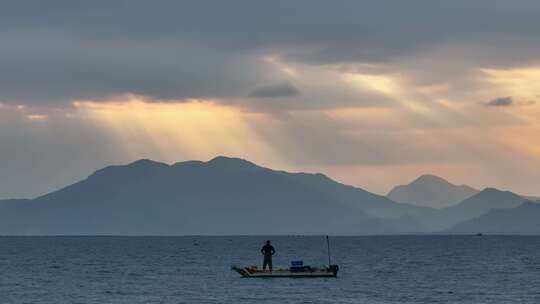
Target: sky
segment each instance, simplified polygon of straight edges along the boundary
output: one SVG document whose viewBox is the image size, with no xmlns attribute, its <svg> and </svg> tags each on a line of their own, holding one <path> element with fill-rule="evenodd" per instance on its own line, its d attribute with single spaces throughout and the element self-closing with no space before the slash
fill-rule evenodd
<svg viewBox="0 0 540 304">
<path fill-rule="evenodd" d="M 468 184 L 477 188 L 494 187 L 529 195 L 540 195 L 540 26 L 540 2 L 535 0 L 371 1 L 113 1 L 53 1 L 2 1 L 0 7 L 0 198 L 33 198 L 83 179 L 101 167 L 147 158 L 170 163 L 194 159 L 208 160 L 218 155 L 241 157 L 267 167 L 292 171 L 321 172 L 339 181 L 385 195 L 394 185 L 407 183 L 423 174 L 436 174 L 458 184 Z"/>
</svg>

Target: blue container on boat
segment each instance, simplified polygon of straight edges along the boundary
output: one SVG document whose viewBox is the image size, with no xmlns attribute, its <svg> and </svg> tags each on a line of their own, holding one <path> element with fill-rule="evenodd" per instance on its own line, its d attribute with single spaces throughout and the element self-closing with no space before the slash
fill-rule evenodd
<svg viewBox="0 0 540 304">
<path fill-rule="evenodd" d="M 304 270 L 304 266 L 303 261 L 299 260 L 294 260 L 296 261 L 291 261 L 291 265 L 290 270 L 292 272 L 303 272 Z"/>
<path fill-rule="evenodd" d="M 303 261 L 299 260 L 294 260 L 296 261 L 291 261 L 291 267 L 303 267 Z"/>
</svg>

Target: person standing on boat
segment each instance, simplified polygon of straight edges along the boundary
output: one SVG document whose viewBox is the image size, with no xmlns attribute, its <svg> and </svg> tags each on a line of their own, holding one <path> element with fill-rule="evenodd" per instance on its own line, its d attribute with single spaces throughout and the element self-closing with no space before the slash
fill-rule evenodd
<svg viewBox="0 0 540 304">
<path fill-rule="evenodd" d="M 272 257 L 275 252 L 274 248 L 271 244 L 270 240 L 267 240 L 265 245 L 261 248 L 261 253 L 262 253 L 264 257 L 263 264 L 263 271 L 267 270 L 266 269 L 267 264 L 270 272 L 272 272 Z"/>
</svg>

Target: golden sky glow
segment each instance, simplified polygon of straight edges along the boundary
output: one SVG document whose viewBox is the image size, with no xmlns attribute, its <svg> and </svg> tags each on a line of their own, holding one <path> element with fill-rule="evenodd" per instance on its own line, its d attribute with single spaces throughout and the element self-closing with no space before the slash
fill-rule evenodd
<svg viewBox="0 0 540 304">
<path fill-rule="evenodd" d="M 193 159 L 207 160 L 219 155 L 238 156 L 275 169 L 329 173 L 331 177 L 380 193 L 429 172 L 457 182 L 479 187 L 492 186 L 540 196 L 540 34 L 539 1 L 497 1 L 497 5 L 471 4 L 471 0 L 452 0 L 442 5 L 436 1 L 395 1 L 385 6 L 377 1 L 352 1 L 343 6 L 327 0 L 316 5 L 291 1 L 278 6 L 269 1 L 248 5 L 228 2 L 213 13 L 196 1 L 188 5 L 177 0 L 161 6 L 150 3 L 112 5 L 105 1 L 87 1 L 88 5 L 64 8 L 48 5 L 33 11 L 14 3 L 2 7 L 0 27 L 0 161 L 0 198 L 25 197 L 47 193 L 82 178 L 100 167 L 146 158 L 171 163 Z"/>
<path fill-rule="evenodd" d="M 403 184 L 425 173 L 440 175 L 457 183 L 466 183 L 479 188 L 492 186 L 535 195 L 540 176 L 535 168 L 540 167 L 540 110 L 539 97 L 540 69 L 536 67 L 504 70 L 484 69 L 479 71 L 481 85 L 467 93 L 471 100 L 458 100 L 449 83 L 415 84 L 406 74 L 368 73 L 353 71 L 333 66 L 313 66 L 285 63 L 277 56 L 262 58 L 275 73 L 280 73 L 296 85 L 302 93 L 298 100 L 280 104 L 270 100 L 254 104 L 240 98 L 229 100 L 192 99 L 186 100 L 158 100 L 128 93 L 104 100 L 76 100 L 68 107 L 53 110 L 16 105 L 0 104 L 0 111 L 13 111 L 37 128 L 53 128 L 61 117 L 85 123 L 86 128 L 101 129 L 118 151 L 122 162 L 148 158 L 171 163 L 192 159 L 207 160 L 219 155 L 241 157 L 268 167 L 292 171 L 323 172 L 337 180 L 383 194 L 396 184 Z M 486 106 L 489 99 L 512 96 L 512 106 Z M 373 98 L 391 102 L 370 102 Z M 335 100 L 342 102 L 335 106 Z"/>
<path fill-rule="evenodd" d="M 540 67 L 525 67 L 527 68 L 501 69 L 482 69 L 482 72 L 487 75 L 487 81 L 491 83 L 500 90 L 505 92 L 522 103 L 530 103 L 539 99 L 540 99 Z"/>
<path fill-rule="evenodd" d="M 184 159 L 208 159 L 218 155 L 229 155 L 243 157 L 255 156 L 264 163 L 283 164 L 277 151 L 260 139 L 249 125 L 255 121 L 263 122 L 259 115 L 247 113 L 235 107 L 216 104 L 211 101 L 197 100 L 158 102 L 135 96 L 128 96 L 106 102 L 84 101 L 73 102 L 79 115 L 97 124 L 107 126 L 121 142 L 124 149 L 131 158 L 145 157 L 156 158 L 169 162 L 175 162 Z"/>
<path fill-rule="evenodd" d="M 371 90 L 394 99 L 397 102 L 403 107 L 410 111 L 423 115 L 435 115 L 431 109 L 421 103 L 416 95 L 415 88 L 407 87 L 406 86 L 401 78 L 393 75 L 374 75 L 354 73 L 356 74 L 346 73 L 344 76 L 344 80 L 363 89 Z M 428 89 L 424 88 L 422 89 L 425 91 Z"/>
<path fill-rule="evenodd" d="M 528 169 L 532 164 L 540 166 L 540 126 L 536 119 L 540 114 L 539 107 L 531 101 L 538 97 L 537 85 L 540 75 L 537 68 L 509 70 L 482 70 L 485 82 L 496 88 L 497 94 L 507 94 L 520 99 L 518 106 L 503 108 L 487 107 L 484 101 L 485 87 L 476 93 L 480 101 L 465 103 L 452 101 L 448 84 L 412 85 L 405 75 L 369 74 L 342 72 L 331 67 L 313 67 L 285 64 L 276 57 L 262 58 L 280 72 L 294 80 L 304 89 L 315 89 L 340 75 L 342 82 L 332 82 L 332 89 L 339 88 L 361 99 L 364 91 L 394 100 L 395 105 L 369 106 L 328 107 L 287 110 L 288 120 L 312 122 L 322 119 L 328 119 L 337 125 L 336 136 L 353 141 L 359 140 L 369 146 L 380 148 L 388 159 L 388 164 L 314 165 L 297 163 L 291 155 L 315 161 L 317 153 L 289 133 L 287 121 L 268 113 L 251 110 L 233 104 L 227 105 L 220 101 L 204 100 L 158 101 L 134 95 L 124 95 L 111 100 L 73 102 L 77 115 L 98 125 L 105 125 L 118 140 L 126 153 L 133 159 L 145 157 L 171 162 L 189 159 L 209 159 L 217 155 L 228 155 L 246 158 L 266 166 L 296 171 L 322 171 L 339 180 L 383 193 L 396 183 L 403 183 L 419 175 L 427 173 L 439 174 L 452 180 L 466 182 L 479 188 L 490 185 L 503 187 L 521 171 L 526 176 L 535 176 Z M 506 177 L 496 173 L 493 163 L 499 163 L 502 171 L 512 167 Z M 528 193 L 533 192 L 529 183 L 518 190 Z M 521 106 L 521 99 L 530 101 Z M 364 151 L 358 150 L 359 159 Z"/>
<path fill-rule="evenodd" d="M 47 115 L 37 114 L 30 114 L 25 116 L 32 121 L 44 121 L 48 119 L 48 117 Z"/>
</svg>

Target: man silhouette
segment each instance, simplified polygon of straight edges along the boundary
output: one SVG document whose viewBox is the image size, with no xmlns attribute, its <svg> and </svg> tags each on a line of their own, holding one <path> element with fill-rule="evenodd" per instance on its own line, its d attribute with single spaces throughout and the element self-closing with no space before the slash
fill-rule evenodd
<svg viewBox="0 0 540 304">
<path fill-rule="evenodd" d="M 269 271 L 272 272 L 272 256 L 275 252 L 275 250 L 273 246 L 271 245 L 270 240 L 267 240 L 265 245 L 261 248 L 261 253 L 262 253 L 264 257 L 263 264 L 263 272 L 264 270 L 265 272 L 267 264 L 269 267 Z"/>
</svg>

